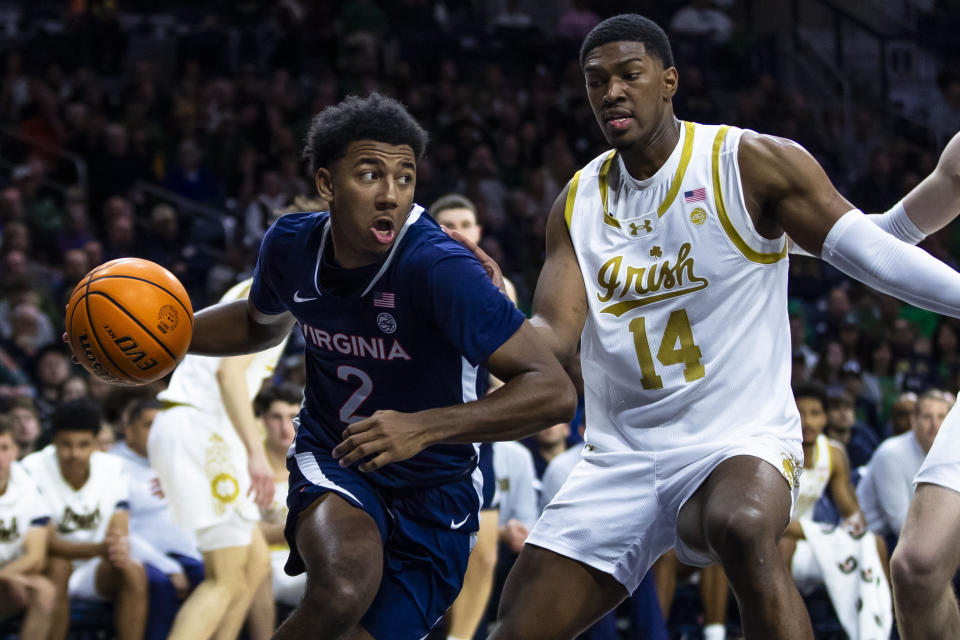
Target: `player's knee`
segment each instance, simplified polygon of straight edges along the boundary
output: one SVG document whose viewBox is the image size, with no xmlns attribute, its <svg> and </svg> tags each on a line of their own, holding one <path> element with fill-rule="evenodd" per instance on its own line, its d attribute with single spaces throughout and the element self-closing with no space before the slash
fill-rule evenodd
<svg viewBox="0 0 960 640">
<path fill-rule="evenodd" d="M 319 620 L 337 621 L 336 626 L 349 626 L 358 622 L 364 614 L 372 601 L 373 594 L 362 585 L 352 580 L 347 576 L 323 583 L 309 581 L 300 607 L 302 611 Z"/>
<path fill-rule="evenodd" d="M 943 563 L 938 561 L 936 555 L 929 550 L 907 543 L 901 543 L 895 550 L 890 562 L 891 576 L 898 597 L 926 599 L 927 594 L 939 591 L 950 580 L 950 573 L 944 570 Z"/>
<path fill-rule="evenodd" d="M 760 547 L 764 532 L 768 529 L 765 516 L 760 509 L 751 505 L 745 505 L 732 509 L 711 509 L 705 517 L 705 534 L 709 545 L 722 559 L 731 558 L 742 558 L 745 554 L 753 552 Z M 776 551 L 776 546 L 771 547 Z"/>
<path fill-rule="evenodd" d="M 29 607 L 45 615 L 49 615 L 53 613 L 56 605 L 57 595 L 57 590 L 53 583 L 46 579 L 38 579 L 34 581 L 29 604 Z"/>
<path fill-rule="evenodd" d="M 65 593 L 67 592 L 69 580 L 73 570 L 72 564 L 69 560 L 59 557 L 49 557 L 47 567 L 45 574 L 50 580 L 58 591 Z"/>
</svg>

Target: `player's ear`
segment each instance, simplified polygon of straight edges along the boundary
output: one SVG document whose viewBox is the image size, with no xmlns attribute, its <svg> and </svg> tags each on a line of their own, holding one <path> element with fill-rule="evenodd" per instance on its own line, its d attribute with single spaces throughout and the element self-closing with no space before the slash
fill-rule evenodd
<svg viewBox="0 0 960 640">
<path fill-rule="evenodd" d="M 671 99 L 676 93 L 678 86 L 678 72 L 674 65 L 663 70 L 662 75 L 662 91 L 664 98 Z"/>
<path fill-rule="evenodd" d="M 323 167 L 317 169 L 315 176 L 315 181 L 318 194 L 320 198 L 328 202 L 332 202 L 334 192 L 333 181 L 331 172 L 327 169 Z"/>
</svg>

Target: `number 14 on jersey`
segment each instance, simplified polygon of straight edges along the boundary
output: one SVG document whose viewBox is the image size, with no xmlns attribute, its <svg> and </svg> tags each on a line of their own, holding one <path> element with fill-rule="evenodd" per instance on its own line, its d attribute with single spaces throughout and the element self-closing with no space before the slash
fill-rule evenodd
<svg viewBox="0 0 960 640">
<path fill-rule="evenodd" d="M 664 366 L 683 364 L 685 381 L 689 382 L 702 378 L 705 374 L 704 366 L 700 362 L 702 355 L 700 348 L 695 344 L 689 320 L 685 309 L 671 311 L 657 353 L 657 360 Z M 657 372 L 647 335 L 646 318 L 642 316 L 630 320 L 629 329 L 633 336 L 636 353 L 642 376 L 641 383 L 644 389 L 663 389 L 663 380 Z"/>
</svg>

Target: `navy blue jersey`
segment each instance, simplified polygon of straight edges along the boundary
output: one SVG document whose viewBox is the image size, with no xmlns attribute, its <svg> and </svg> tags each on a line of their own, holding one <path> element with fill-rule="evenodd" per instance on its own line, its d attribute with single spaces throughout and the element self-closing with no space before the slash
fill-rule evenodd
<svg viewBox="0 0 960 640">
<path fill-rule="evenodd" d="M 249 298 L 258 310 L 267 314 L 292 313 L 299 322 L 305 338 L 307 383 L 300 418 L 300 434 L 320 448 L 331 449 L 341 442 L 344 428 L 380 409 L 413 412 L 475 400 L 486 386 L 486 375 L 481 364 L 516 332 L 525 318 L 491 282 L 478 261 L 458 243 L 448 238 L 421 207 L 414 205 L 381 268 L 349 295 L 338 295 L 322 286 L 323 253 L 331 239 L 328 212 L 291 214 L 279 218 L 264 236 Z M 431 446 L 409 460 L 391 464 L 367 475 L 370 481 L 383 487 L 401 488 L 432 486 L 468 476 L 476 466 L 476 448 L 466 443 Z"/>
</svg>

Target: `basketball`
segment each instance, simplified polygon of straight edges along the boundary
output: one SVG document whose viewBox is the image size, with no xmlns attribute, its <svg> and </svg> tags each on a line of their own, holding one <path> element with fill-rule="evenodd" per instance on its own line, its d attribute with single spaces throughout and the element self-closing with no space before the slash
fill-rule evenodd
<svg viewBox="0 0 960 640">
<path fill-rule="evenodd" d="M 172 371 L 185 354 L 191 341 L 193 326 L 193 310 L 186 290 L 173 274 L 158 264 L 140 258 L 121 258 L 103 264 L 90 271 L 76 286 L 67 305 L 65 323 L 73 355 L 87 371 L 113 384 L 133 386 L 153 382 Z"/>
</svg>

